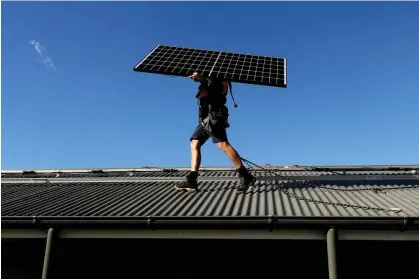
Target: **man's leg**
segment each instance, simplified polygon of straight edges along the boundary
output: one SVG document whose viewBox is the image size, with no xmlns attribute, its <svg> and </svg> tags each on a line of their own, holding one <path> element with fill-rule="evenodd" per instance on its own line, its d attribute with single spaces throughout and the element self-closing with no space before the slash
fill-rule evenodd
<svg viewBox="0 0 419 279">
<path fill-rule="evenodd" d="M 251 186 L 256 182 L 256 178 L 248 172 L 243 163 L 239 154 L 229 142 L 227 137 L 226 128 L 218 128 L 213 130 L 212 138 L 214 143 L 216 143 L 219 148 L 227 155 L 234 165 L 239 175 L 241 182 L 236 188 L 236 191 L 240 192 L 244 192 Z"/>
<path fill-rule="evenodd" d="M 196 172 L 198 172 L 200 167 L 201 161 L 201 144 L 199 140 L 200 139 L 192 139 L 190 144 L 191 152 L 191 171 Z"/>
<path fill-rule="evenodd" d="M 243 167 L 243 164 L 240 156 L 238 153 L 231 144 L 227 141 L 219 141 L 215 140 L 217 141 L 216 143 L 219 148 L 227 155 L 237 169 L 239 169 Z"/>
<path fill-rule="evenodd" d="M 201 146 L 208 140 L 209 136 L 205 132 L 202 127 L 203 126 L 198 125 L 192 135 L 190 139 L 191 159 L 191 171 L 186 177 L 185 181 L 183 181 L 174 187 L 178 190 L 187 190 L 185 191 L 193 192 L 197 190 L 197 182 L 198 172 L 200 167 L 201 161 Z"/>
</svg>

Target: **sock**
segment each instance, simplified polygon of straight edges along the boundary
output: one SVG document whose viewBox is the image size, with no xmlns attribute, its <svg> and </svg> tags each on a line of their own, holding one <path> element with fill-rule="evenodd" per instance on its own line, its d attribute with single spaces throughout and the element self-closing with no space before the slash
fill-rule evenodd
<svg viewBox="0 0 419 279">
<path fill-rule="evenodd" d="M 246 175 L 248 173 L 247 169 L 243 166 L 241 168 L 237 169 L 237 172 L 242 176 Z"/>
<path fill-rule="evenodd" d="M 197 171 L 190 171 L 189 178 L 195 180 L 197 179 L 198 173 Z"/>
</svg>

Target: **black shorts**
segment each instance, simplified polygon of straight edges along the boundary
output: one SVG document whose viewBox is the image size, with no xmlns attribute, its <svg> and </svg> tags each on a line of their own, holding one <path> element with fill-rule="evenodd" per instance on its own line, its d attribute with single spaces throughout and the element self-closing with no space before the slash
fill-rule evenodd
<svg viewBox="0 0 419 279">
<path fill-rule="evenodd" d="M 226 129 L 221 125 L 217 125 L 213 127 L 212 128 L 212 136 L 208 135 L 202 126 L 198 124 L 190 139 L 191 141 L 195 139 L 195 140 L 199 140 L 200 144 L 203 145 L 209 138 L 210 136 L 212 139 L 213 143 L 228 142 L 227 134 Z"/>
</svg>

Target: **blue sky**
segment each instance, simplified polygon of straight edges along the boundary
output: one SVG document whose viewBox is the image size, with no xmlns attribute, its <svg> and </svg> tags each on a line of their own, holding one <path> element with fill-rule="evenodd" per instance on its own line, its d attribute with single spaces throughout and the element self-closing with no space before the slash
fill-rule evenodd
<svg viewBox="0 0 419 279">
<path fill-rule="evenodd" d="M 189 138 L 197 123 L 196 84 L 187 79 L 133 72 L 133 66 L 157 44 L 173 45 L 286 57 L 288 61 L 288 89 L 240 84 L 234 84 L 234 94 L 239 107 L 235 110 L 229 97 L 231 127 L 228 132 L 231 143 L 243 157 L 259 164 L 283 165 L 386 164 L 411 164 L 419 162 L 419 2 L 181 2 L 169 3 L 157 2 L 2 2 L 2 168 L 91 168 L 157 166 L 190 166 Z M 225 155 L 210 141 L 203 148 L 203 166 L 232 166 Z M 34 50 L 37 42 L 42 46 L 43 58 Z M 48 62 L 53 61 L 55 69 Z"/>
</svg>

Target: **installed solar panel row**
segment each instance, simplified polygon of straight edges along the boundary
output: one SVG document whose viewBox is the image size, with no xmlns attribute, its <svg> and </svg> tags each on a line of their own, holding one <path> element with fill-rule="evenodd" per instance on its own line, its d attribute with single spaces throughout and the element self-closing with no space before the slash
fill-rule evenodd
<svg viewBox="0 0 419 279">
<path fill-rule="evenodd" d="M 286 76 L 286 59 L 264 56 L 226 52 L 169 46 L 157 45 L 134 69 L 135 71 L 179 76 L 188 76 L 196 72 L 206 75 L 236 82 L 281 87 L 286 87 L 287 83 Z"/>
</svg>

